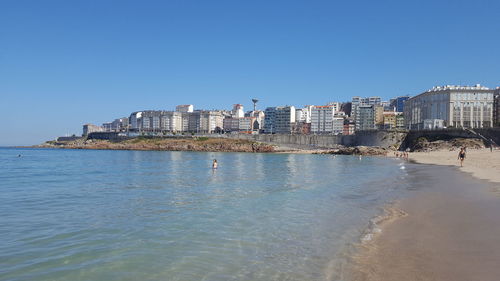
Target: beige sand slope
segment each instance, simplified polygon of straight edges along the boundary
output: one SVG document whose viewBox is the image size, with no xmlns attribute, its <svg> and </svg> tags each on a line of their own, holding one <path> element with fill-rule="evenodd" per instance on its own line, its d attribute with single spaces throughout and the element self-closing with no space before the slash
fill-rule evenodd
<svg viewBox="0 0 500 281">
<path fill-rule="evenodd" d="M 478 150 L 469 149 L 467 152 L 463 167 L 459 170 L 469 173 L 478 178 L 500 183 L 500 150 L 494 150 L 491 153 L 489 149 L 476 149 Z M 422 152 L 410 153 L 410 159 L 418 163 L 427 164 L 460 166 L 460 163 L 458 159 L 458 151 L 440 150 L 442 151 Z"/>
</svg>

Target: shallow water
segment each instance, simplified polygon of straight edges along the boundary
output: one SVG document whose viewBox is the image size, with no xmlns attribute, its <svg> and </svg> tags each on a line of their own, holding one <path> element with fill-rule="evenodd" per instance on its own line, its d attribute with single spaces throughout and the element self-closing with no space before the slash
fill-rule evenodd
<svg viewBox="0 0 500 281">
<path fill-rule="evenodd" d="M 378 214 L 383 205 L 406 194 L 412 185 L 407 182 L 408 172 L 400 160 L 379 158 L 321 155 L 131 151 L 62 150 L 42 149 L 10 149 L 0 149 L 0 280 L 333 280 L 339 277 L 339 264 L 345 262 L 346 248 L 360 239 L 370 219 Z M 220 167 L 215 171 L 210 168 L 213 157 L 217 159 Z"/>
</svg>

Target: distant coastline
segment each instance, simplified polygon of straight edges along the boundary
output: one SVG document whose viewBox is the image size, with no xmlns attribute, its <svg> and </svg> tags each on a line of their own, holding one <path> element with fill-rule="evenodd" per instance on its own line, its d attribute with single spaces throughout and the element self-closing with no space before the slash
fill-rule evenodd
<svg viewBox="0 0 500 281">
<path fill-rule="evenodd" d="M 198 137 L 174 138 L 150 138 L 138 137 L 136 138 L 116 141 L 79 138 L 75 140 L 67 141 L 48 141 L 40 145 L 30 146 L 34 148 L 50 148 L 73 149 L 113 150 L 143 150 L 166 151 L 188 151 L 211 152 L 258 152 L 262 153 L 275 152 L 278 148 L 273 145 L 246 140 L 240 140 L 216 138 Z"/>
<path fill-rule="evenodd" d="M 217 138 L 189 136 L 189 137 L 164 138 L 148 137 L 137 137 L 129 139 L 117 140 L 110 140 L 88 139 L 83 137 L 70 140 L 60 140 L 48 141 L 42 144 L 26 147 L 33 148 L 79 149 L 102 150 L 131 150 L 154 151 L 185 151 L 208 152 L 238 152 L 261 153 L 287 153 L 310 154 L 327 154 L 350 155 L 379 156 L 385 156 L 394 150 L 386 148 L 371 146 L 347 146 L 339 145 L 334 148 L 308 147 L 296 147 L 287 145 L 243 139 Z"/>
</svg>

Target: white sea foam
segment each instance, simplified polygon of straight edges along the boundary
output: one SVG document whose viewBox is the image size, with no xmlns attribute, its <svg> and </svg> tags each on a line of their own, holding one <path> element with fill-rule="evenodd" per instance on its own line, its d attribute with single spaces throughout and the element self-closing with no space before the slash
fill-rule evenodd
<svg viewBox="0 0 500 281">
<path fill-rule="evenodd" d="M 385 207 L 382 214 L 375 217 L 370 220 L 367 228 L 361 237 L 360 241 L 364 244 L 370 241 L 374 238 L 376 234 L 382 233 L 382 229 L 380 226 L 385 222 L 394 220 L 401 217 L 406 217 L 407 213 L 400 209 L 399 209 L 393 205 L 395 204 L 391 204 Z"/>
</svg>

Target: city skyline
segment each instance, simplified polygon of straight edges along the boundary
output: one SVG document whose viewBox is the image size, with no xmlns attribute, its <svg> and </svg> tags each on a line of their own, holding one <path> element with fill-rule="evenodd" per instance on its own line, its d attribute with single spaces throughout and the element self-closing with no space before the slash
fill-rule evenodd
<svg viewBox="0 0 500 281">
<path fill-rule="evenodd" d="M 289 105 L 302 106 L 308 104 L 321 105 L 333 101 L 349 101 L 352 96 L 380 96 L 384 100 L 398 96 L 419 94 L 435 86 L 448 84 L 469 85 L 481 84 L 493 89 L 500 84 L 499 57 L 494 48 L 500 41 L 496 35 L 499 25 L 491 11 L 499 10 L 500 4 L 493 1 L 462 2 L 436 1 L 413 3 L 388 2 L 384 3 L 361 2 L 349 3 L 291 1 L 284 3 L 254 2 L 250 3 L 212 2 L 121 2 L 53 1 L 46 3 L 34 1 L 13 1 L 0 3 L 0 94 L 2 98 L 0 109 L 7 116 L 0 145 L 24 145 L 37 144 L 60 135 L 80 133 L 82 124 L 106 122 L 138 110 L 159 109 L 173 110 L 176 105 L 190 103 L 197 109 L 229 109 L 234 103 L 242 103 L 247 110 L 252 108 L 251 98 L 259 98 L 258 109 L 263 110 L 269 106 Z"/>
</svg>

